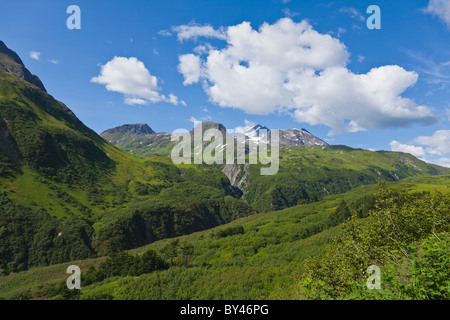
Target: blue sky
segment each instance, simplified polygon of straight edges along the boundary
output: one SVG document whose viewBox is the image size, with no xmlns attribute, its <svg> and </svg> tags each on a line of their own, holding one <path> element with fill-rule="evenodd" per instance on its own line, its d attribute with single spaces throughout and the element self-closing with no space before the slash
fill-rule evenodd
<svg viewBox="0 0 450 320">
<path fill-rule="evenodd" d="M 99 133 L 109 128 L 127 123 L 147 123 L 156 131 L 170 132 L 178 128 L 192 128 L 192 119 L 221 122 L 229 129 L 259 123 L 270 128 L 304 128 L 332 144 L 341 144 L 368 149 L 405 151 L 432 162 L 450 166 L 450 40 L 450 0 L 346 1 L 280 0 L 258 1 L 107 1 L 55 1 L 0 1 L 0 40 L 19 54 L 29 70 L 40 77 L 50 94 L 67 105 L 85 124 Z M 74 4 L 81 8 L 81 30 L 70 30 L 66 27 L 67 7 Z M 381 30 L 369 30 L 366 25 L 368 5 L 377 4 L 381 10 Z"/>
</svg>

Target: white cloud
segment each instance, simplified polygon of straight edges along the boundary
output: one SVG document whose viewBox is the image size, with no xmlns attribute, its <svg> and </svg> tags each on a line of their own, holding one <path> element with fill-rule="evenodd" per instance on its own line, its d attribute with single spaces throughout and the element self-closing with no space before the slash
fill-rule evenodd
<svg viewBox="0 0 450 320">
<path fill-rule="evenodd" d="M 344 28 L 338 27 L 338 30 L 336 35 L 338 38 L 343 34 L 347 32 L 348 31 Z"/>
<path fill-rule="evenodd" d="M 289 8 L 286 8 L 282 9 L 283 14 L 287 17 L 294 17 L 300 15 L 300 13 L 293 11 L 292 12 Z"/>
<path fill-rule="evenodd" d="M 436 84 L 443 84 L 450 83 L 450 65 L 448 61 L 442 62 L 434 61 L 431 56 L 425 56 L 419 52 L 415 52 L 407 49 L 403 49 L 402 51 L 417 62 L 416 70 L 423 75 L 422 80 L 424 80 L 431 84 L 433 91 L 443 89 L 437 88 Z"/>
<path fill-rule="evenodd" d="M 365 59 L 365 57 L 361 55 L 359 55 L 357 56 L 358 62 L 362 63 Z"/>
<path fill-rule="evenodd" d="M 439 165 L 445 167 L 449 167 L 450 169 L 450 158 L 441 158 L 437 160 L 436 161 L 435 163 Z"/>
<path fill-rule="evenodd" d="M 172 34 L 170 31 L 166 30 L 161 30 L 157 33 L 160 35 L 165 37 L 167 36 L 171 36 Z"/>
<path fill-rule="evenodd" d="M 365 21 L 366 19 L 358 10 L 352 7 L 344 7 L 339 10 L 339 12 L 346 13 L 352 18 L 361 21 Z"/>
<path fill-rule="evenodd" d="M 42 53 L 34 51 L 30 51 L 29 54 L 30 58 L 31 58 L 38 61 L 40 60 L 40 54 Z"/>
<path fill-rule="evenodd" d="M 444 22 L 446 23 L 448 28 L 450 28 L 450 1 L 448 0 L 430 0 L 427 7 L 424 11 L 438 17 L 439 18 Z"/>
<path fill-rule="evenodd" d="M 182 42 L 182 41 L 190 39 L 194 39 L 195 40 L 200 37 L 213 38 L 221 39 L 225 40 L 226 36 L 225 31 L 221 29 L 215 30 L 211 25 L 204 25 L 191 24 L 187 25 L 174 26 L 172 29 L 177 35 L 177 39 Z"/>
<path fill-rule="evenodd" d="M 417 82 L 418 76 L 416 72 L 407 71 L 400 67 L 393 65 L 374 68 L 365 74 L 355 74 L 347 68 L 349 53 L 343 43 L 327 34 L 322 34 L 316 31 L 305 21 L 297 23 L 288 18 L 284 18 L 273 24 L 264 23 L 258 30 L 254 30 L 248 21 L 223 30 L 227 42 L 224 48 L 210 50 L 205 60 L 192 54 L 184 56 L 187 61 L 180 60 L 178 71 L 185 76 L 185 85 L 202 81 L 203 86 L 211 101 L 223 107 L 238 108 L 249 114 L 266 115 L 276 111 L 286 111 L 293 115 L 296 120 L 314 125 L 322 124 L 331 128 L 330 135 L 376 128 L 406 127 L 414 123 L 430 124 L 436 122 L 437 118 L 429 107 L 418 105 L 410 99 L 400 96 L 403 92 Z"/>
<path fill-rule="evenodd" d="M 256 123 L 252 122 L 248 120 L 244 120 L 245 125 L 243 126 L 238 126 L 234 128 L 234 132 L 239 133 L 244 133 L 250 130 L 251 129 L 256 126 Z"/>
<path fill-rule="evenodd" d="M 411 99 L 401 97 L 402 93 L 408 88 L 415 84 L 418 76 L 415 72 L 409 72 L 398 66 L 393 65 L 371 69 L 367 74 L 355 74 L 343 67 L 328 68 L 318 75 L 299 74 L 293 83 L 295 91 L 299 94 L 294 98 L 297 108 L 294 113 L 296 119 L 300 122 L 306 122 L 312 125 L 323 124 L 332 128 L 331 134 L 339 134 L 345 131 L 352 132 L 361 131 L 369 127 L 379 129 L 398 127 L 407 127 L 414 123 L 431 124 L 438 120 L 429 107 L 416 105 Z"/>
<path fill-rule="evenodd" d="M 166 100 L 165 98 L 165 101 L 170 103 L 174 105 L 176 105 L 180 104 L 184 106 L 186 106 L 186 105 L 185 101 L 181 100 L 179 100 L 179 98 L 171 93 L 170 92 L 168 100 L 167 98 Z"/>
<path fill-rule="evenodd" d="M 413 145 L 403 144 L 395 140 L 394 140 L 390 142 L 390 147 L 392 151 L 402 152 L 407 153 L 409 153 L 418 158 L 422 158 L 423 159 L 425 155 L 425 151 L 422 147 L 418 147 Z"/>
<path fill-rule="evenodd" d="M 199 119 L 198 119 L 193 116 L 192 115 L 189 119 L 189 121 L 194 123 L 194 125 L 195 125 L 200 122 L 207 121 L 213 120 L 211 119 L 213 118 L 209 115 L 206 115 L 204 116 Z"/>
<path fill-rule="evenodd" d="M 126 98 L 125 98 L 124 102 L 129 105 L 146 105 L 150 102 L 147 100 L 139 98 L 134 98 L 128 97 Z"/>
<path fill-rule="evenodd" d="M 193 54 L 187 54 L 179 56 L 179 60 L 178 71 L 184 76 L 184 80 L 183 85 L 187 85 L 198 82 L 201 74 L 201 64 L 200 57 Z"/>
<path fill-rule="evenodd" d="M 450 167 L 450 130 L 438 130 L 430 136 L 420 136 L 414 139 L 411 144 L 402 144 L 395 140 L 390 143 L 391 149 L 393 151 L 401 151 L 410 153 L 423 160 L 435 163 L 443 166 Z"/>
<path fill-rule="evenodd" d="M 208 43 L 204 44 L 199 45 L 192 50 L 199 55 L 205 54 L 210 52 L 210 51 L 214 49 L 215 48 Z"/>
<path fill-rule="evenodd" d="M 426 152 L 431 155 L 442 156 L 450 155 L 450 130 L 438 130 L 431 136 L 420 136 L 414 139 L 414 143 L 426 146 Z"/>
<path fill-rule="evenodd" d="M 159 93 L 158 81 L 156 77 L 150 74 L 149 70 L 145 67 L 144 63 L 133 57 L 129 58 L 123 57 L 114 57 L 112 60 L 101 66 L 100 74 L 96 77 L 91 78 L 91 82 L 105 85 L 107 90 L 122 93 L 124 96 L 124 103 L 132 105 L 142 105 L 150 103 L 163 102 L 167 102 L 176 105 L 180 103 L 185 105 L 184 101 L 179 101 L 177 97 L 172 94 L 169 95 L 169 98 Z"/>
<path fill-rule="evenodd" d="M 56 59 L 50 59 L 49 62 L 51 62 L 53 64 L 59 64 L 59 61 Z"/>
<path fill-rule="evenodd" d="M 197 119 L 193 116 L 192 115 L 189 119 L 189 121 L 194 123 L 194 125 L 195 125 L 200 122 L 201 122 L 201 121 Z"/>
</svg>

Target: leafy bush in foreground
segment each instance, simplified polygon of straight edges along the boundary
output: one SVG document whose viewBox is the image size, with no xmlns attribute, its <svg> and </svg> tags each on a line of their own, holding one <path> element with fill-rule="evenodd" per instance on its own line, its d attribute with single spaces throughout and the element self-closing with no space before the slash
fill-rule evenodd
<svg viewBox="0 0 450 320">
<path fill-rule="evenodd" d="M 372 298 L 421 299 L 449 299 L 449 280 L 450 260 L 449 256 L 450 196 L 437 193 L 397 193 L 381 185 L 374 211 L 370 211 L 368 219 L 358 219 L 355 213 L 352 219 L 342 225 L 343 231 L 328 248 L 324 256 L 320 258 L 312 259 L 308 262 L 308 271 L 300 283 L 309 298 L 322 299 Z M 367 267 L 374 264 L 381 268 L 383 286 L 381 291 L 374 290 L 369 292 L 365 285 L 368 277 Z"/>
</svg>

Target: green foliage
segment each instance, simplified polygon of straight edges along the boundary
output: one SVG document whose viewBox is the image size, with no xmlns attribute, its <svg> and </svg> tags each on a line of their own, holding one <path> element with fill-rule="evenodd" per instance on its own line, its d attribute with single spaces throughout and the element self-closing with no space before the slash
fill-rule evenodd
<svg viewBox="0 0 450 320">
<path fill-rule="evenodd" d="M 5 81 L 4 86 L 14 87 L 15 93 L 15 99 L 0 98 L 0 115 L 7 123 L 7 128 L 12 136 L 18 150 L 13 151 L 20 155 L 21 164 L 26 164 L 43 175 L 69 184 L 84 183 L 97 179 L 101 171 L 108 171 L 115 167 L 113 163 L 101 148 L 104 141 L 95 137 L 95 133 L 86 127 L 77 119 L 67 114 L 61 104 L 39 89 L 30 87 L 24 87 L 20 89 Z M 5 88 L 0 87 L 0 97 Z"/>
<path fill-rule="evenodd" d="M 419 160 L 408 154 L 389 152 L 375 152 L 342 146 L 333 146 L 321 147 L 317 146 L 305 147 L 286 146 L 280 148 L 280 167 L 278 173 L 273 176 L 260 176 L 260 164 L 251 167 L 249 177 L 244 189 L 245 193 L 244 197 L 257 211 L 264 212 L 281 209 L 318 200 L 328 195 L 347 192 L 352 189 L 363 185 L 376 184 L 378 180 L 389 181 L 397 181 L 412 176 L 430 175 L 448 173 L 449 169 L 431 165 Z"/>
<path fill-rule="evenodd" d="M 220 239 L 221 238 L 235 235 L 240 234 L 244 234 L 245 232 L 243 226 L 239 225 L 239 226 L 225 228 L 220 230 L 216 233 L 216 237 Z"/>
<path fill-rule="evenodd" d="M 194 246 L 190 244 L 186 244 L 182 246 L 181 247 L 180 249 L 182 254 L 185 258 L 185 262 L 184 265 L 186 268 L 188 261 L 189 257 L 194 253 Z"/>
<path fill-rule="evenodd" d="M 441 240 L 436 234 L 443 233 L 444 237 L 448 237 L 450 222 L 449 206 L 450 196 L 437 193 L 424 192 L 414 193 L 400 193 L 381 184 L 374 209 L 370 211 L 367 219 L 358 219 L 355 211 L 352 219 L 342 225 L 343 231 L 328 248 L 324 256 L 308 261 L 308 271 L 303 278 L 301 284 L 309 297 L 322 299 L 355 297 L 355 292 L 361 292 L 362 282 L 367 277 L 366 272 L 367 267 L 373 264 L 377 265 L 384 271 L 389 270 L 382 275 L 387 278 L 386 291 L 397 297 L 415 299 L 440 299 L 448 296 L 448 271 L 450 267 L 448 256 L 448 239 Z"/>
<path fill-rule="evenodd" d="M 254 213 L 251 207 L 242 201 L 227 195 L 227 190 L 221 189 L 224 183 L 223 176 L 217 175 L 217 180 L 213 180 L 213 176 L 199 172 L 196 179 L 178 183 L 161 191 L 158 195 L 151 199 L 138 203 L 124 210 L 112 213 L 101 222 L 95 232 L 93 240 L 93 246 L 100 255 L 109 254 L 113 252 L 135 248 L 161 239 L 174 237 L 211 228 Z M 212 189 L 211 185 L 217 187 Z"/>
<path fill-rule="evenodd" d="M 168 259 L 170 259 L 170 265 L 173 265 L 173 260 L 178 254 L 179 243 L 179 239 L 177 239 L 172 241 L 164 247 L 162 251 L 163 251 L 164 256 Z"/>
<path fill-rule="evenodd" d="M 351 213 L 349 208 L 344 199 L 339 206 L 335 211 L 334 213 L 330 215 L 326 222 L 326 225 L 330 227 L 332 226 L 336 226 L 344 222 L 351 217 Z"/>
<path fill-rule="evenodd" d="M 122 251 L 111 255 L 107 260 L 101 263 L 97 268 L 91 267 L 83 277 L 83 285 L 86 286 L 96 282 L 100 282 L 111 277 L 116 277 L 137 276 L 159 270 L 167 269 L 168 265 L 154 250 L 148 250 L 141 255 L 134 256 Z"/>
<path fill-rule="evenodd" d="M 74 217 L 65 221 L 59 221 L 42 210 L 35 211 L 15 203 L 4 195 L 0 199 L 0 267 L 4 273 L 15 272 L 25 270 L 32 266 L 36 266 L 52 264 L 79 259 L 85 259 L 94 256 L 89 244 L 89 238 L 93 231 L 91 227 L 84 220 Z"/>
<path fill-rule="evenodd" d="M 142 160 L 117 149 L 81 123 L 69 109 L 46 93 L 8 73 L 0 71 L 3 80 L 0 84 L 0 134 L 11 139 L 0 142 L 0 192 L 9 188 L 8 199 L 14 204 L 3 208 L 10 216 L 0 218 L 1 227 L 0 266 L 6 272 L 24 270 L 30 267 L 107 254 L 144 245 L 160 239 L 182 235 L 213 227 L 253 213 L 253 209 L 242 201 L 219 168 L 208 166 L 176 166 L 166 157 L 150 157 Z M 40 211 L 40 221 L 35 222 L 34 211 Z"/>
<path fill-rule="evenodd" d="M 104 258 L 76 262 L 82 269 L 82 290 L 78 296 L 74 295 L 70 299 L 281 299 L 426 299 L 425 294 L 434 299 L 444 298 L 448 268 L 448 238 L 442 232 L 441 218 L 446 214 L 436 212 L 435 236 L 424 231 L 424 238 L 404 245 L 407 257 L 392 243 L 385 249 L 389 254 L 385 264 L 365 258 L 364 254 L 371 255 L 380 251 L 373 247 L 368 251 L 358 240 L 358 234 L 374 227 L 372 215 L 383 202 L 390 198 L 397 199 L 398 211 L 402 215 L 406 214 L 407 206 L 422 201 L 428 206 L 433 196 L 447 204 L 448 196 L 429 192 L 418 195 L 414 190 L 422 190 L 424 186 L 407 183 L 393 183 L 386 197 L 380 191 L 375 197 L 376 186 L 366 186 L 344 194 L 325 197 L 322 201 L 305 204 L 274 212 L 251 215 L 234 221 L 227 225 L 177 238 L 158 241 L 128 253 L 132 256 L 141 255 L 149 249 L 164 257 L 169 268 L 135 276 L 128 274 L 124 276 L 100 277 L 100 281 L 88 285 L 84 282 L 90 266 L 95 266 L 90 270 L 97 270 Z M 32 299 L 62 297 L 62 293 L 55 293 L 54 283 L 67 279 L 65 272 L 67 265 L 54 265 L 0 278 L 0 297 L 9 299 L 15 293 L 31 288 Z M 367 290 L 367 266 L 375 263 L 381 267 L 382 290 Z M 329 228 L 326 221 L 343 206 L 344 200 L 354 218 L 338 226 Z M 221 230 L 242 226 L 246 232 L 220 238 L 216 236 Z M 393 223 L 405 222 L 402 234 L 416 218 L 411 216 L 405 220 L 399 217 Z M 427 190 L 446 190 L 445 184 L 428 185 Z M 359 218 L 358 212 L 364 212 L 368 209 L 367 218 Z M 381 238 L 386 238 L 387 231 L 382 230 Z M 333 239 L 344 245 L 331 244 Z M 381 239 L 379 245 L 390 241 Z M 126 255 L 119 260 L 129 261 Z M 440 181 L 443 177 L 436 177 L 434 181 Z M 389 218 L 381 223 L 386 225 Z M 124 270 L 119 267 L 111 269 Z"/>
<path fill-rule="evenodd" d="M 368 290 L 358 283 L 353 283 L 354 291 L 349 297 L 353 299 L 392 299 L 415 300 L 450 300 L 450 281 L 448 276 L 448 272 L 450 267 L 450 257 L 449 253 L 450 243 L 450 232 L 432 235 L 424 239 L 417 243 L 411 243 L 405 250 L 408 256 L 404 256 L 397 260 L 389 261 L 381 270 L 381 290 Z"/>
</svg>

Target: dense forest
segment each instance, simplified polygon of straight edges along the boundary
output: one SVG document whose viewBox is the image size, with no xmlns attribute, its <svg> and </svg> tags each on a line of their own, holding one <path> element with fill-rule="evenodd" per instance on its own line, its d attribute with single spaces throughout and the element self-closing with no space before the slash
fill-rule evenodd
<svg viewBox="0 0 450 320">
<path fill-rule="evenodd" d="M 363 187 L 347 193 L 326 197 L 321 201 L 273 212 L 257 214 L 238 219 L 226 225 L 186 236 L 157 241 L 149 245 L 129 251 L 119 250 L 105 258 L 88 259 L 76 262 L 82 269 L 82 290 L 76 293 L 65 288 L 64 265 L 35 268 L 24 273 L 12 274 L 0 280 L 0 295 L 5 298 L 48 299 L 411 299 L 432 300 L 449 299 L 449 282 L 448 278 L 450 231 L 449 195 L 444 178 L 437 177 L 434 184 L 410 183 L 380 183 L 376 186 Z M 367 267 L 377 265 L 381 271 L 381 289 L 369 290 Z"/>
</svg>

